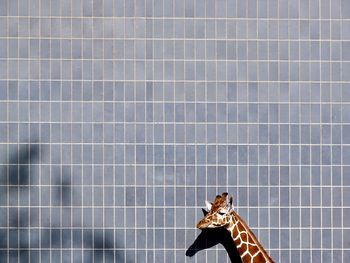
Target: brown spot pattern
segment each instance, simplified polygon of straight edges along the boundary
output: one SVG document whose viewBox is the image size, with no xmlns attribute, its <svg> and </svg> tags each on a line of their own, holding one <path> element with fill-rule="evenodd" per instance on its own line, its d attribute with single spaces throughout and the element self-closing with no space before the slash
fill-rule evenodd
<svg viewBox="0 0 350 263">
<path fill-rule="evenodd" d="M 224 226 L 228 223 L 231 223 L 228 229 L 230 231 L 236 245 L 237 249 L 241 256 L 243 263 L 265 263 L 267 262 L 274 263 L 274 262 L 267 253 L 261 245 L 253 233 L 244 221 L 234 210 L 224 218 L 217 216 L 217 212 L 228 207 L 227 200 L 228 193 L 224 193 L 221 195 L 217 195 L 209 213 L 199 222 L 197 226 L 201 223 L 211 224 L 215 226 Z"/>
</svg>

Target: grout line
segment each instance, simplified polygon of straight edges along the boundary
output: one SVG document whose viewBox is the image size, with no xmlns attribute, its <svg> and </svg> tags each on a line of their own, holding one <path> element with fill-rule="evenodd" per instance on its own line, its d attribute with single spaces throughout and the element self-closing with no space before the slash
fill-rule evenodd
<svg viewBox="0 0 350 263">
<path fill-rule="evenodd" d="M 246 214 L 247 222 L 254 222 L 253 215 L 267 213 L 267 227 L 259 216 L 256 229 L 259 236 L 267 236 L 267 247 L 280 262 L 287 258 L 320 258 L 321 263 L 340 256 L 345 260 L 349 250 L 342 230 L 347 230 L 344 214 L 349 207 L 343 199 L 349 190 L 350 185 L 344 185 L 345 168 L 350 166 L 345 156 L 350 143 L 343 143 L 344 127 L 350 126 L 346 115 L 350 102 L 339 96 L 350 82 L 344 79 L 345 69 L 350 61 L 342 58 L 344 49 L 341 41 L 349 41 L 344 30 L 350 19 L 343 17 L 345 12 L 339 4 L 320 0 L 296 1 L 300 17 L 292 17 L 292 1 L 286 7 L 277 0 L 268 2 L 265 11 L 263 2 L 256 3 L 256 14 L 249 14 L 255 4 L 223 0 L 226 10 L 220 10 L 221 3 L 206 1 L 203 14 L 199 14 L 200 2 L 170 1 L 172 10 L 154 0 L 144 1 L 144 10 L 138 15 L 135 0 L 130 3 L 122 0 L 123 8 L 120 17 L 113 0 L 101 0 L 103 17 L 97 16 L 100 6 L 92 0 L 79 5 L 80 13 L 73 13 L 74 2 L 48 3 L 50 11 L 45 12 L 45 1 L 29 0 L 28 9 L 20 11 L 18 0 L 5 1 L 7 16 L 0 16 L 0 23 L 5 25 L 0 41 L 6 44 L 6 58 L 0 58 L 1 64 L 8 67 L 1 72 L 0 84 L 7 93 L 4 100 L 0 100 L 0 112 L 4 110 L 5 121 L 0 119 L 0 125 L 6 133 L 0 144 L 6 155 L 0 166 L 6 168 L 8 183 L 11 170 L 18 167 L 16 175 L 20 181 L 21 169 L 28 165 L 29 175 L 39 169 L 39 180 L 30 177 L 28 184 L 14 186 L 1 182 L 0 187 L 6 189 L 7 199 L 0 208 L 7 212 L 6 243 L 7 262 L 16 256 L 18 262 L 28 258 L 29 262 L 35 260 L 33 229 L 38 229 L 41 251 L 46 229 L 56 229 L 59 236 L 58 244 L 50 230 L 47 252 L 50 260 L 64 261 L 69 254 L 71 261 L 78 252 L 84 261 L 98 261 L 98 256 L 85 250 L 84 238 L 93 236 L 92 250 L 99 250 L 94 241 L 102 233 L 104 244 L 106 237 L 104 229 L 121 231 L 126 248 L 116 248 L 113 252 L 115 257 L 122 252 L 124 261 L 131 259 L 153 261 L 181 260 L 182 247 L 167 248 L 167 244 L 183 239 L 186 244 L 191 241 L 194 226 L 188 227 L 201 204 L 201 190 L 208 196 L 223 189 L 234 189 L 237 197 L 246 195 L 246 200 L 237 198 L 237 209 Z M 81 230 L 81 248 L 65 248 L 63 228 L 66 223 L 65 212 L 81 209 L 81 227 L 71 227 L 70 240 L 75 239 L 73 229 Z M 80 169 L 80 181 L 69 189 L 71 197 L 69 204 L 63 204 L 64 197 L 63 189 L 59 190 L 59 206 L 54 195 L 59 186 L 55 172 L 57 167 L 61 181 L 68 166 L 72 175 Z M 7 156 L 16 148 L 18 160 L 23 146 L 28 147 L 34 142 L 39 144 L 39 165 L 30 159 L 28 164 L 16 164 Z M 18 233 L 10 224 L 12 209 L 18 213 L 17 224 L 21 225 L 22 209 L 29 209 L 28 227 L 18 227 Z M 83 53 L 76 59 L 73 45 L 63 44 L 75 40 L 83 48 L 92 46 L 89 59 Z M 173 169 L 175 175 L 184 169 L 184 182 L 168 181 L 166 172 Z M 60 54 L 57 58 L 44 55 L 41 41 L 48 41 L 50 56 L 57 43 Z M 258 189 L 258 198 L 267 192 L 267 204 L 259 201 L 256 206 L 250 206 L 254 189 Z M 287 182 L 272 180 L 276 168 L 280 177 L 285 169 L 289 173 Z M 145 216 L 154 217 L 143 227 L 138 225 L 141 208 Z M 113 209 L 113 228 L 106 223 L 105 209 Z M 212 251 L 204 251 L 207 257 L 220 258 L 223 250 L 216 248 Z M 225 60 L 218 56 L 220 40 L 226 43 Z M 99 108 L 105 111 L 107 103 L 113 117 L 97 116 Z M 113 188 L 113 205 L 107 204 L 105 190 Z M 112 22 L 112 34 L 103 25 L 101 38 L 97 25 Z M 73 68 L 77 65 L 81 66 L 82 76 L 74 80 Z M 146 248 L 140 248 L 142 241 L 137 237 L 145 228 Z M 289 233 L 289 247 L 283 249 L 282 234 Z M 113 168 L 113 185 L 109 184 L 105 172 Z M 144 45 L 145 57 L 137 57 L 138 44 Z M 81 201 L 73 202 L 72 197 L 78 188 L 81 192 Z M 234 59 L 228 59 L 228 45 L 234 45 Z M 257 101 L 252 98 L 251 84 L 258 87 Z M 144 151 L 145 160 L 137 161 L 138 146 Z M 113 86 L 113 98 L 105 98 L 106 88 Z M 144 188 L 146 207 L 137 202 Z M 230 85 L 234 85 L 235 101 L 229 101 Z M 289 224 L 283 224 L 283 209 L 288 210 Z M 106 14 L 107 1 L 113 4 L 113 15 Z M 96 98 L 95 90 L 102 85 L 103 99 Z M 282 202 L 283 191 L 288 188 L 289 203 Z M 115 224 L 119 211 L 123 211 L 123 224 Z M 288 87 L 288 100 L 283 99 L 281 86 Z M 91 100 L 85 100 L 84 93 L 89 88 L 93 91 Z M 28 243 L 27 254 L 21 254 L 21 242 Z M 165 174 L 161 182 L 153 175 L 160 170 Z M 113 50 L 113 58 L 108 58 L 106 54 L 110 42 Z M 145 182 L 139 181 L 138 170 L 145 171 Z M 92 13 L 90 17 L 83 16 L 85 3 Z M 256 35 L 251 37 L 248 31 L 251 25 L 256 26 Z M 280 57 L 284 47 L 288 48 L 288 60 Z M 112 141 L 106 139 L 105 133 L 112 126 Z M 177 110 L 183 110 L 184 120 L 177 121 Z M 260 179 L 265 174 L 260 168 L 267 169 L 268 184 Z M 174 212 L 173 222 L 167 222 L 167 211 Z M 49 211 L 49 226 L 40 220 Z M 13 232 L 19 241 L 14 247 L 10 241 Z M 125 194 L 121 203 L 115 197 L 120 190 Z M 95 127 L 102 127 L 102 138 L 97 138 Z M 22 55 L 21 42 L 27 47 L 28 57 Z M 74 86 L 79 87 L 80 99 L 74 98 Z M 166 113 L 169 108 L 173 111 L 172 121 L 168 121 Z M 251 180 L 250 174 L 256 170 L 258 174 L 258 181 Z M 238 160 L 229 160 L 231 146 Z M 204 121 L 197 116 L 197 109 L 205 112 Z M 156 216 L 162 217 L 164 227 L 158 227 Z M 227 27 L 224 36 L 220 35 L 220 23 Z M 204 29 L 203 38 L 195 32 L 201 25 Z M 37 208 L 39 216 L 38 227 L 33 225 Z M 70 98 L 65 98 L 64 88 L 70 86 Z M 81 163 L 72 157 L 75 150 L 80 154 Z M 38 204 L 31 204 L 37 190 L 39 194 Z M 226 110 L 225 121 L 219 118 L 223 106 Z M 133 192 L 134 204 L 129 206 L 128 195 Z M 46 254 L 38 253 L 39 262 L 46 261 Z M 234 109 L 236 120 L 232 121 L 228 109 Z M 152 90 L 152 98 L 148 101 L 147 90 L 149 84 Z M 138 65 L 142 65 L 143 75 L 138 80 Z M 92 161 L 84 159 L 84 154 L 90 150 Z M 121 56 L 115 53 L 121 42 L 123 51 Z M 92 186 L 84 174 L 92 172 Z M 138 88 L 143 86 L 144 97 L 138 97 Z M 135 246 L 126 242 L 130 236 L 135 238 Z M 244 14 L 237 13 L 241 4 L 246 8 Z M 227 28 L 232 24 L 235 28 L 235 37 Z M 298 78 L 291 76 L 295 66 L 298 70 Z M 17 195 L 17 205 L 12 205 L 12 195 Z M 137 30 L 137 23 L 145 27 L 143 33 Z M 226 155 L 226 161 L 220 163 L 219 154 Z M 291 31 L 292 26 L 298 26 L 296 37 Z M 204 64 L 204 76 L 196 68 Z M 39 99 L 32 98 L 38 96 L 32 86 L 39 87 Z M 289 131 L 288 138 L 280 136 L 285 129 Z M 158 149 L 163 150 L 161 162 L 156 159 L 159 155 Z M 293 47 L 298 47 L 297 58 L 293 57 Z M 133 16 L 127 16 L 130 7 L 135 9 Z M 221 96 L 221 87 L 225 87 L 226 99 Z M 227 11 L 235 5 L 233 18 Z M 152 119 L 148 120 L 147 111 L 152 108 Z M 221 128 L 226 130 L 225 138 L 220 138 Z M 113 70 L 110 77 L 106 71 L 110 64 Z M 288 162 L 281 154 L 288 149 Z M 122 95 L 118 94 L 117 85 L 123 86 Z M 157 87 L 162 91 L 162 98 L 157 98 Z M 103 262 L 107 262 L 107 252 L 102 252 Z M 91 25 L 91 36 L 83 30 Z M 320 35 L 314 39 L 313 25 Z M 47 88 L 51 99 L 43 99 Z M 274 109 L 278 109 L 278 120 L 274 120 Z M 121 149 L 124 155 L 120 161 L 117 151 Z M 131 158 L 125 157 L 131 150 L 136 154 Z M 49 172 L 48 183 L 44 176 L 46 167 Z M 102 170 L 102 183 L 98 178 L 98 169 Z M 266 25 L 267 36 L 259 35 Z M 59 77 L 54 75 L 55 66 L 59 67 Z M 101 42 L 103 56 L 99 56 L 98 48 Z M 148 44 L 152 45 L 152 54 L 147 54 Z M 117 73 L 118 65 L 122 65 L 123 74 Z M 194 206 L 188 200 L 194 192 Z M 37 129 L 39 142 L 32 138 Z M 169 193 L 174 195 L 174 200 L 165 199 Z M 299 213 L 299 219 L 292 221 L 294 213 Z M 115 175 L 121 170 L 123 174 L 121 180 Z M 80 32 L 74 32 L 74 25 L 80 26 Z M 204 181 L 197 174 L 204 170 Z M 70 224 L 74 223 L 75 216 L 70 214 Z M 157 238 L 159 233 L 163 237 L 163 245 Z M 183 50 L 177 59 L 176 48 Z M 97 196 L 102 191 L 102 206 Z M 288 66 L 287 80 L 282 76 Z M 278 137 L 272 138 L 274 130 L 278 130 Z M 188 91 L 195 86 L 194 97 Z M 119 107 L 123 109 L 122 118 L 117 111 Z M 57 34 L 52 29 L 56 24 L 59 28 Z M 267 67 L 267 77 L 260 71 Z M 124 33 L 116 32 L 121 24 Z M 319 76 L 312 80 L 314 69 Z M 263 138 L 263 130 L 267 129 L 267 138 Z M 210 163 L 214 151 L 216 162 Z M 297 98 L 293 97 L 292 90 L 297 90 Z M 138 132 L 143 132 L 144 138 L 138 138 Z M 288 37 L 283 31 L 288 24 Z M 225 181 L 220 173 L 225 168 Z M 176 2 L 184 6 L 176 10 Z M 267 43 L 267 59 L 263 48 Z M 175 217 L 179 214 L 184 215 L 184 220 Z M 70 131 L 70 138 L 66 138 L 65 131 Z M 101 148 L 102 162 L 97 155 Z M 168 64 L 172 71 L 166 76 Z M 204 46 L 203 54 L 196 50 Z M 194 149 L 194 161 L 189 159 Z M 89 199 L 83 192 L 93 194 Z M 211 46 L 216 50 L 212 58 Z M 194 169 L 195 178 L 189 179 Z M 194 66 L 193 78 L 189 72 Z M 118 232 L 113 231 L 114 242 Z M 288 18 L 282 17 L 287 9 Z M 205 161 L 200 157 L 202 148 Z M 205 92 L 202 99 L 201 84 Z M 194 121 L 190 111 L 194 108 Z M 36 58 L 36 41 L 39 54 Z M 190 235 L 180 236 L 190 230 Z M 38 10 L 30 4 L 38 4 Z M 151 16 L 146 14 L 150 6 Z M 178 24 L 182 32 L 176 32 Z M 149 36 L 148 22 L 152 31 Z M 133 55 L 125 54 L 132 49 Z M 49 135 L 41 134 L 48 129 Z M 167 25 L 173 26 L 169 33 Z M 16 28 L 17 34 L 9 32 Z M 175 14 L 179 9 L 184 14 Z M 213 108 L 215 119 L 211 119 Z M 252 150 L 258 151 L 256 158 Z M 16 187 L 18 192 L 10 193 Z M 49 200 L 45 201 L 47 190 Z M 281 199 L 276 201 L 276 193 Z M 299 239 L 299 244 L 291 244 Z M 39 34 L 33 37 L 37 29 Z M 102 216 L 102 228 L 99 220 Z"/>
</svg>

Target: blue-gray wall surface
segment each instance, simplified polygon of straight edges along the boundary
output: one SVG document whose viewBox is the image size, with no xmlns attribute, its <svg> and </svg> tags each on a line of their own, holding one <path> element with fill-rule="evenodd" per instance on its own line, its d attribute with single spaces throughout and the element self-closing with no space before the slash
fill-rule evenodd
<svg viewBox="0 0 350 263">
<path fill-rule="evenodd" d="M 244 218 L 276 262 L 347 262 L 350 257 L 350 0 L 340 0 L 85 0 L 0 0 L 0 262 L 163 262 L 229 262 L 226 251 L 220 246 L 200 252 L 193 257 L 186 257 L 185 252 L 200 232 L 195 225 L 202 216 L 201 211 L 205 200 L 213 200 L 216 194 L 227 191 L 234 196 L 235 209 Z"/>
</svg>

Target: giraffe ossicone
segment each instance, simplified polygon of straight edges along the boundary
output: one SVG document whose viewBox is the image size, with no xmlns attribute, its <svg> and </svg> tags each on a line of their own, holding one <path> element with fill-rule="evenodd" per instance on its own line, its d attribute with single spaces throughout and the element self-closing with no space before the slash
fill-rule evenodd
<svg viewBox="0 0 350 263">
<path fill-rule="evenodd" d="M 204 218 L 197 223 L 197 228 L 202 229 L 223 227 L 227 229 L 230 233 L 236 247 L 239 253 L 243 263 L 274 263 L 272 259 L 260 243 L 254 234 L 243 219 L 233 210 L 233 199 L 231 196 L 228 200 L 228 193 L 225 192 L 220 195 L 217 195 L 213 203 L 205 201 L 208 211 L 203 210 Z"/>
</svg>

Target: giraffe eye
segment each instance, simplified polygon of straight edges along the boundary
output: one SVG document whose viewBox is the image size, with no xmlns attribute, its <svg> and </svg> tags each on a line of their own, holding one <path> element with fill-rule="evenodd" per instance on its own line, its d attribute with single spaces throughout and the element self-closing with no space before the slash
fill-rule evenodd
<svg viewBox="0 0 350 263">
<path fill-rule="evenodd" d="M 223 216 L 224 214 L 225 216 L 225 213 L 219 212 L 219 214 Z"/>
</svg>

